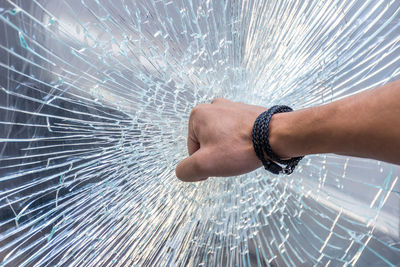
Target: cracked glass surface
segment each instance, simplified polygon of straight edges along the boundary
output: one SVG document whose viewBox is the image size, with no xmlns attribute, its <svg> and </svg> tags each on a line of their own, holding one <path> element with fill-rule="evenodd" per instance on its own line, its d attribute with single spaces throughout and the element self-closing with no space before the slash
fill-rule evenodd
<svg viewBox="0 0 400 267">
<path fill-rule="evenodd" d="M 267 106 L 285 104 L 297 109 L 329 102 L 400 79 L 400 1 L 320 1 L 148 0 L 114 1 L 108 0 L 12 1 L 0 0 L 0 261 L 2 266 L 169 266 L 394 266 L 400 263 L 400 167 L 379 161 L 326 154 L 306 156 L 291 176 L 274 176 L 261 169 L 238 177 L 214 178 L 198 183 L 182 183 L 175 177 L 174 167 L 186 154 L 187 118 L 195 105 L 223 97 L 236 101 Z"/>
</svg>

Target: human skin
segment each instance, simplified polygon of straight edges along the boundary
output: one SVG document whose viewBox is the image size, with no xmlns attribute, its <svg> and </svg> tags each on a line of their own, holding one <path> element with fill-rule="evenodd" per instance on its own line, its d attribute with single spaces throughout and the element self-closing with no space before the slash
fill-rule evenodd
<svg viewBox="0 0 400 267">
<path fill-rule="evenodd" d="M 356 94 L 328 104 L 284 113 L 279 113 L 272 116 L 269 127 L 269 141 L 273 152 L 283 159 L 319 153 L 329 153 L 375 159 L 397 164 L 400 164 L 400 80 L 384 86 Z M 176 168 L 176 176 L 183 181 L 190 182 L 203 180 L 213 176 L 231 176 L 243 174 L 259 168 L 262 164 L 255 154 L 252 142 L 252 130 L 256 118 L 268 108 L 236 102 L 221 98 L 217 98 L 210 104 L 200 104 L 193 109 L 190 115 L 187 141 L 189 156 L 181 161 Z"/>
</svg>

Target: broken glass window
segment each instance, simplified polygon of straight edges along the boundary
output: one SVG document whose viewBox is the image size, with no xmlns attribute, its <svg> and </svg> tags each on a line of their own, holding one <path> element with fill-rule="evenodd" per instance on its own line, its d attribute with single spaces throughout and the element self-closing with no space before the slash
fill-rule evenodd
<svg viewBox="0 0 400 267">
<path fill-rule="evenodd" d="M 400 2 L 393 0 L 274 1 L 252 0 L 76 0 L 44 1 L 1 0 L 0 8 L 0 263 L 6 266 L 42 265 L 99 266 L 187 266 L 289 266 L 396 265 L 400 259 L 400 167 L 378 161 L 340 156 L 330 154 L 307 156 L 291 176 L 273 176 L 261 169 L 245 175 L 223 179 L 217 178 L 194 184 L 181 183 L 175 176 L 174 167 L 186 154 L 187 117 L 195 105 L 220 97 L 260 105 L 286 104 L 297 109 L 329 102 L 357 92 L 370 89 L 400 78 Z"/>
</svg>

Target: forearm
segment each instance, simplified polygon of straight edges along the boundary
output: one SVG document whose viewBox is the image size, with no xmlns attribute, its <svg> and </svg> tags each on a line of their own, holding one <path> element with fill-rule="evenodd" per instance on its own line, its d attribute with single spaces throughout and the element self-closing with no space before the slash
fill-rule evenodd
<svg viewBox="0 0 400 267">
<path fill-rule="evenodd" d="M 393 163 L 400 164 L 400 81 L 372 90 L 324 105 L 285 113 L 278 113 L 272 116 L 269 126 L 269 142 L 273 151 L 282 159 L 311 154 L 324 153 L 332 153 L 377 159 Z M 239 175 L 259 168 L 262 164 L 253 147 L 252 132 L 256 118 L 267 108 L 234 102 L 224 99 L 214 99 L 211 104 L 202 104 L 193 109 L 189 119 L 188 146 L 189 157 L 182 160 L 176 168 L 176 174 L 182 181 L 197 181 L 206 179 L 211 176 L 228 176 Z"/>
<path fill-rule="evenodd" d="M 345 155 L 372 158 L 400 164 L 400 81 L 388 85 L 351 96 L 344 99 L 321 106 L 285 113 L 276 114 L 272 118 L 270 126 L 270 143 L 275 153 L 284 158 L 317 153 L 335 153 Z"/>
</svg>

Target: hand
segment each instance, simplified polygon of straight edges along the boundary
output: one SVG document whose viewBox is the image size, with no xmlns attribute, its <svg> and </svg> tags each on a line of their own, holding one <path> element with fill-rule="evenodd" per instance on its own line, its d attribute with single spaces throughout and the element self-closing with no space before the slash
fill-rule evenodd
<svg viewBox="0 0 400 267">
<path fill-rule="evenodd" d="M 261 162 L 257 157 L 254 150 L 252 142 L 252 131 L 255 120 L 267 108 L 257 106 L 234 102 L 222 98 L 214 99 L 211 104 L 202 104 L 198 105 L 192 110 L 189 121 L 188 134 L 188 139 L 187 141 L 189 156 L 180 162 L 176 168 L 176 176 L 183 181 L 197 181 L 204 180 L 211 176 L 231 176 L 243 174 L 249 172 L 262 166 Z"/>
</svg>

